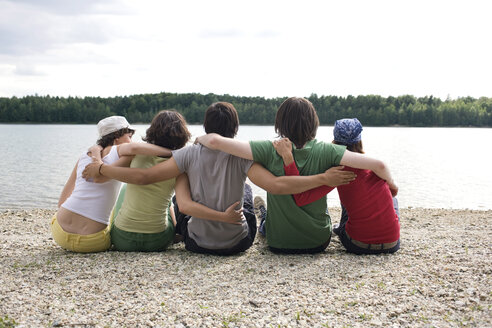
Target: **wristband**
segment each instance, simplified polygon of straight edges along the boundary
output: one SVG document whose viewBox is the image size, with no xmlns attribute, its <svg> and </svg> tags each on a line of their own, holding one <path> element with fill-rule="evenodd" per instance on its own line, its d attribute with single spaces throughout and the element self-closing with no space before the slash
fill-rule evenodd
<svg viewBox="0 0 492 328">
<path fill-rule="evenodd" d="M 104 164 L 103 162 L 102 164 L 100 164 L 98 171 L 99 175 L 104 175 L 101 173 L 101 169 Z"/>
</svg>

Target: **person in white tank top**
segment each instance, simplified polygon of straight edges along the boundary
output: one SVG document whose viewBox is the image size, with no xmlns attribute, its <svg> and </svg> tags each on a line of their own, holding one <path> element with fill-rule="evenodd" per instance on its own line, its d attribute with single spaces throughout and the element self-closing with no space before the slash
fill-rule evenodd
<svg viewBox="0 0 492 328">
<path fill-rule="evenodd" d="M 57 212 L 51 223 L 52 234 L 55 242 L 65 249 L 76 252 L 95 252 L 107 250 L 110 246 L 109 225 L 109 218 L 121 185 L 119 181 L 102 178 L 89 182 L 82 178 L 82 172 L 87 164 L 92 161 L 92 157 L 99 158 L 107 165 L 129 166 L 133 156 L 137 154 L 170 157 L 171 153 L 169 149 L 146 143 L 131 143 L 131 139 L 135 131 L 123 116 L 111 116 L 100 121 L 97 126 L 99 134 L 97 145 L 90 148 L 89 152 L 81 155 L 64 187 L 59 199 Z"/>
</svg>

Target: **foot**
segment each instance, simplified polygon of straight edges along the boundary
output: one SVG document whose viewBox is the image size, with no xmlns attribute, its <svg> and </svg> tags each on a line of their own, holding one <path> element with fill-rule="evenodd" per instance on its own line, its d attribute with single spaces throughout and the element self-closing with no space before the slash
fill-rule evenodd
<svg viewBox="0 0 492 328">
<path fill-rule="evenodd" d="M 266 218 L 267 211 L 266 210 L 266 205 L 264 201 L 260 196 L 256 196 L 254 199 L 254 212 L 256 217 L 260 220 L 259 229 L 260 233 L 265 236 L 265 231 L 264 227 Z"/>
<path fill-rule="evenodd" d="M 261 221 L 266 219 L 266 205 L 263 199 L 259 196 L 255 196 L 254 201 L 254 212 L 258 220 L 259 219 Z"/>
</svg>

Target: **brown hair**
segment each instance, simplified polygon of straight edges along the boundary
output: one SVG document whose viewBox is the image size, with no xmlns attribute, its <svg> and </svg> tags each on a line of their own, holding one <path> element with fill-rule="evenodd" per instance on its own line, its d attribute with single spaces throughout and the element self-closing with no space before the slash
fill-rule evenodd
<svg viewBox="0 0 492 328">
<path fill-rule="evenodd" d="M 146 131 L 146 137 L 141 139 L 149 143 L 168 148 L 173 150 L 182 148 L 188 142 L 191 137 L 191 134 L 188 129 L 184 117 L 179 113 L 173 110 L 163 110 L 156 114 L 152 121 L 150 126 Z"/>
<path fill-rule="evenodd" d="M 350 151 L 359 153 L 363 154 L 365 153 L 363 149 L 362 140 L 350 145 L 346 145 L 347 147 L 346 149 Z M 332 143 L 340 145 L 344 145 L 345 144 L 333 140 Z"/>
<path fill-rule="evenodd" d="M 216 102 L 209 106 L 206 111 L 205 115 L 204 124 L 204 128 L 206 133 L 216 133 L 222 136 L 232 138 L 236 136 L 239 126 L 239 122 L 238 115 L 236 110 L 232 104 L 227 102 Z"/>
<path fill-rule="evenodd" d="M 128 133 L 134 134 L 135 130 L 127 128 L 124 128 L 117 131 L 108 134 L 100 138 L 97 142 L 97 144 L 103 148 L 105 148 L 113 145 L 115 140 L 120 137 Z"/>
<path fill-rule="evenodd" d="M 296 146 L 296 148 L 301 148 L 309 141 L 315 138 L 319 122 L 317 114 L 311 102 L 304 98 L 292 97 L 285 100 L 280 106 L 276 114 L 275 123 L 275 132 L 281 137 L 288 137 Z"/>
</svg>

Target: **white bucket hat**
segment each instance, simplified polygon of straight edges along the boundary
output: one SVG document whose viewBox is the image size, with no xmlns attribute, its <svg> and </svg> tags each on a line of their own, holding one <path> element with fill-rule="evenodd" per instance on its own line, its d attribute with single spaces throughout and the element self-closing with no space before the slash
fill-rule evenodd
<svg viewBox="0 0 492 328">
<path fill-rule="evenodd" d="M 121 116 L 110 116 L 99 121 L 97 125 L 98 132 L 99 134 L 99 138 L 101 138 L 109 134 L 125 128 L 135 130 L 128 122 L 125 117 Z"/>
</svg>

